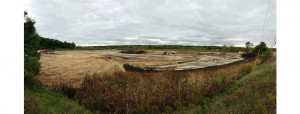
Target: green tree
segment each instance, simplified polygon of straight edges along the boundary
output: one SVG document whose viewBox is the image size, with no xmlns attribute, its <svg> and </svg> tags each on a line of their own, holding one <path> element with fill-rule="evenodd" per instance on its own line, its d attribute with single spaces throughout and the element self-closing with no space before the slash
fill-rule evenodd
<svg viewBox="0 0 300 114">
<path fill-rule="evenodd" d="M 38 53 L 37 52 L 40 48 L 40 36 L 36 33 L 36 29 L 34 25 L 36 22 L 28 16 L 28 14 L 25 10 L 24 12 L 24 19 L 25 17 L 24 26 L 24 74 L 26 77 L 30 77 L 35 75 L 39 73 L 40 67 L 40 65 L 38 61 L 39 57 Z"/>
<path fill-rule="evenodd" d="M 70 43 L 69 43 L 65 41 L 64 42 L 54 39 L 47 38 L 41 37 L 40 38 L 40 44 L 43 49 L 50 49 L 63 48 L 67 48 L 72 49 L 76 47 L 75 43 L 74 42 Z"/>
<path fill-rule="evenodd" d="M 236 48 L 232 45 L 231 44 L 228 48 L 229 51 L 232 52 L 236 52 Z"/>
<path fill-rule="evenodd" d="M 228 52 L 228 47 L 225 45 L 223 45 L 222 48 L 222 50 L 226 52 L 227 50 Z"/>
<path fill-rule="evenodd" d="M 71 48 L 75 48 L 76 46 L 74 42 L 72 42 L 71 47 Z"/>
<path fill-rule="evenodd" d="M 254 48 L 254 52 L 257 53 L 260 51 L 260 53 L 266 52 L 268 49 L 268 47 L 267 47 L 265 42 L 262 42 Z"/>
<path fill-rule="evenodd" d="M 28 56 L 37 57 L 38 57 L 37 49 L 38 51 L 40 48 L 40 36 L 36 33 L 32 34 L 26 33 L 24 33 L 24 54 Z"/>
<path fill-rule="evenodd" d="M 35 25 L 36 22 L 28 16 L 28 15 L 27 11 L 24 11 L 24 16 L 25 20 L 24 25 L 24 33 L 32 34 L 36 33 L 36 29 L 34 25 Z"/>
<path fill-rule="evenodd" d="M 40 36 L 36 33 L 36 29 L 34 25 L 35 25 L 36 22 L 28 16 L 28 15 L 27 11 L 24 11 L 25 22 L 24 23 L 24 51 L 25 55 L 32 56 L 37 56 L 37 50 L 40 49 Z"/>
<path fill-rule="evenodd" d="M 246 47 L 246 52 L 248 53 L 250 49 L 251 46 L 252 48 L 253 44 L 254 43 L 250 43 L 249 41 L 245 43 Z"/>
</svg>

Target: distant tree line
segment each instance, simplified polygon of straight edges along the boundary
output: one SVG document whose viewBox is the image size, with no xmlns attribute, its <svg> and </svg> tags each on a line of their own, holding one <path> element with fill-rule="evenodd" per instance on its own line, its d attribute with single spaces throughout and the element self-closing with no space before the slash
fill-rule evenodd
<svg viewBox="0 0 300 114">
<path fill-rule="evenodd" d="M 183 45 L 113 45 L 111 46 L 87 46 L 83 47 L 79 46 L 75 48 L 80 49 L 87 49 L 91 50 L 96 49 L 112 49 L 129 50 L 165 50 L 185 50 L 202 51 L 217 51 L 232 52 L 236 52 L 245 50 L 245 48 L 243 47 L 225 46 L 227 45 L 221 46 L 201 46 Z"/>
<path fill-rule="evenodd" d="M 70 43 L 69 43 L 65 41 L 64 42 L 54 39 L 47 38 L 41 37 L 40 38 L 40 44 L 42 49 L 52 49 L 61 48 L 65 48 L 74 49 L 76 46 L 74 42 Z"/>
<path fill-rule="evenodd" d="M 245 50 L 245 48 L 243 47 L 236 47 L 232 45 L 228 46 L 227 45 L 223 45 L 222 49 L 220 49 L 224 52 L 237 52 Z"/>
</svg>

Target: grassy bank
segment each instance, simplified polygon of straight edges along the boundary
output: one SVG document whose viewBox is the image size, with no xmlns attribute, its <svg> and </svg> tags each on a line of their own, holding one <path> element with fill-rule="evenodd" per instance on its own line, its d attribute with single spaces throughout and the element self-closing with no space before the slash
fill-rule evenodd
<svg viewBox="0 0 300 114">
<path fill-rule="evenodd" d="M 231 86 L 224 91 L 217 94 L 213 96 L 203 105 L 194 106 L 188 110 L 182 111 L 177 113 L 208 113 L 213 114 L 220 113 L 224 114 L 229 113 L 256 113 L 269 114 L 276 113 L 276 61 L 277 60 L 273 59 L 257 67 L 254 71 L 233 83 Z"/>
<path fill-rule="evenodd" d="M 57 87 L 64 87 L 63 89 L 57 88 L 59 91 L 47 90 L 37 83 L 30 79 L 25 79 L 25 113 L 31 114 L 38 113 L 81 113 L 85 114 L 102 112 L 113 113 L 171 113 L 175 112 L 180 113 L 210 113 L 208 114 L 223 113 L 276 113 L 276 60 L 272 59 L 256 67 L 254 71 L 248 72 L 252 69 L 253 61 L 246 63 L 233 65 L 226 68 L 205 71 L 185 72 L 177 73 L 179 72 L 140 73 L 135 72 L 123 73 L 117 73 L 113 75 L 100 77 L 96 74 L 86 77 L 81 87 L 73 91 L 74 88 L 70 88 L 66 85 L 62 85 Z"/>
<path fill-rule="evenodd" d="M 100 77 L 96 74 L 86 77 L 81 87 L 74 90 L 66 85 L 58 85 L 57 91 L 47 90 L 32 80 L 25 79 L 25 113 L 81 113 L 86 114 L 98 112 L 117 113 L 171 113 L 175 112 L 182 113 L 276 113 L 276 62 L 274 59 L 264 63 L 251 72 L 253 61 L 245 62 L 247 63 L 237 64 L 223 68 L 205 71 L 185 72 L 177 73 L 179 72 L 140 73 L 136 72 L 118 73 L 112 75 Z"/>
<path fill-rule="evenodd" d="M 68 114 L 90 114 L 91 112 L 78 104 L 78 103 L 68 98 L 62 94 L 62 93 L 49 90 L 46 89 L 31 79 L 26 78 L 25 80 L 24 97 L 25 101 L 24 102 L 24 113 L 27 114 L 63 114 L 61 113 Z"/>
</svg>

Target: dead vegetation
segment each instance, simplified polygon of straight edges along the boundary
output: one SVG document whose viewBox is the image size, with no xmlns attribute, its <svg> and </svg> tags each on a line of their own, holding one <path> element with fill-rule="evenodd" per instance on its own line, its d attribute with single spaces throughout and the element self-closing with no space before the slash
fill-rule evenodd
<svg viewBox="0 0 300 114">
<path fill-rule="evenodd" d="M 75 93 L 65 93 L 68 94 L 82 105 L 94 111 L 117 113 L 135 112 L 140 113 L 144 112 L 151 113 L 170 112 L 183 110 L 183 107 L 189 105 L 198 105 L 204 104 L 209 97 L 224 90 L 236 80 L 240 79 L 245 74 L 250 72 L 252 68 L 253 62 L 249 61 L 242 64 L 237 64 L 217 70 L 197 71 L 180 72 L 168 71 L 153 73 L 125 72 L 118 72 L 111 74 L 101 75 L 97 73 L 85 75 L 84 81 L 82 82 L 81 86 L 74 91 L 70 87 L 63 85 L 60 88 L 58 85 L 57 89 L 64 91 L 69 91 Z"/>
<path fill-rule="evenodd" d="M 126 72 L 122 65 L 127 64 L 137 68 L 150 68 L 159 66 L 166 67 L 170 66 L 171 67 L 175 66 L 178 64 L 183 64 L 180 66 L 187 64 L 190 62 L 196 61 L 202 58 L 204 60 L 198 61 L 199 64 L 206 65 L 201 63 L 207 61 L 213 61 L 208 64 L 218 64 L 223 63 L 218 61 L 205 59 L 206 55 L 200 55 L 196 52 L 188 51 L 177 51 L 175 55 L 161 55 L 162 51 L 153 51 L 149 50 L 144 54 L 127 54 L 119 53 L 119 50 L 94 50 L 90 51 L 86 50 L 85 51 L 81 50 L 63 51 L 55 51 L 56 54 L 41 54 L 40 62 L 41 64 L 41 70 L 40 75 L 35 78 L 43 84 L 50 88 L 52 87 L 52 83 L 56 83 L 59 79 L 60 80 L 66 83 L 70 83 L 74 86 L 79 87 L 84 79 L 85 75 L 89 75 L 95 73 L 101 75 L 111 75 L 115 72 Z"/>
<path fill-rule="evenodd" d="M 104 75 L 109 75 L 114 73 L 115 72 L 124 72 L 124 70 L 120 64 L 118 62 L 106 59 L 104 59 L 105 57 L 103 53 L 95 51 L 56 51 L 57 54 L 42 54 L 41 59 L 40 57 L 41 67 L 41 71 L 39 75 L 40 76 L 34 77 L 44 85 L 51 88 L 52 84 L 53 83 L 57 83 L 58 81 L 67 83 L 71 83 L 74 86 L 79 87 L 83 80 L 85 76 L 85 75 L 89 74 L 96 73 Z"/>
</svg>

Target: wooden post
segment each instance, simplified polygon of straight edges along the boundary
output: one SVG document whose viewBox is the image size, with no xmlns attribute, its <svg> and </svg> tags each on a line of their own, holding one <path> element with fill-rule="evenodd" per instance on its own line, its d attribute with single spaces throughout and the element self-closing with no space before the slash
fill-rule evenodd
<svg viewBox="0 0 300 114">
<path fill-rule="evenodd" d="M 260 51 L 260 48 L 259 50 L 254 64 L 253 69 L 253 71 L 255 67 L 257 62 Z"/>
</svg>

